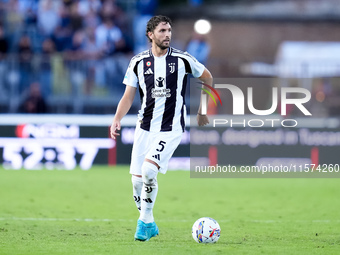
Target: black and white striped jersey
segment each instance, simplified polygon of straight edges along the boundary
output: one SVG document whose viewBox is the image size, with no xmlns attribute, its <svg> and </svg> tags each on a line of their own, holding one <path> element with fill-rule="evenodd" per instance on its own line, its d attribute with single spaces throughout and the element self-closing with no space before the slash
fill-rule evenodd
<svg viewBox="0 0 340 255">
<path fill-rule="evenodd" d="M 195 77 L 200 77 L 204 71 L 205 67 L 192 56 L 186 52 L 181 51 L 170 47 L 165 55 L 161 57 L 157 57 L 153 55 L 151 49 L 134 56 L 131 60 L 123 82 L 126 85 L 139 88 L 141 99 L 141 108 L 138 115 L 139 121 L 142 129 L 150 132 L 184 130 L 186 114 L 185 100 L 186 82 L 187 73 L 191 73 Z"/>
</svg>

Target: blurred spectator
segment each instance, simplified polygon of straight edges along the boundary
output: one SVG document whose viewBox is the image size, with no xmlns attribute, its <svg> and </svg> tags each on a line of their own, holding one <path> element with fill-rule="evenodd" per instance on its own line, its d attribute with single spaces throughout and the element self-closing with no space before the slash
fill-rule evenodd
<svg viewBox="0 0 340 255">
<path fill-rule="evenodd" d="M 39 82 L 34 82 L 30 85 L 28 95 L 24 100 L 24 102 L 20 105 L 19 112 L 22 113 L 46 113 L 47 111 L 47 107 L 44 99 L 41 94 Z"/>
<path fill-rule="evenodd" d="M 8 52 L 9 48 L 9 44 L 7 38 L 6 38 L 4 29 L 2 24 L 0 24 L 0 63 L 1 61 L 1 60 L 5 59 L 6 55 Z"/>
<path fill-rule="evenodd" d="M 94 28 L 98 27 L 101 21 L 96 11 L 95 11 L 91 9 L 89 12 L 88 11 L 84 17 L 84 27 L 87 28 Z"/>
<path fill-rule="evenodd" d="M 186 49 L 188 53 L 195 57 L 197 60 L 203 64 L 206 64 L 209 56 L 210 50 L 210 45 L 207 41 L 205 36 L 194 32 L 188 44 Z"/>
<path fill-rule="evenodd" d="M 29 86 L 33 74 L 32 63 L 33 55 L 33 51 L 31 43 L 31 40 L 28 35 L 25 34 L 21 36 L 21 37 L 18 44 L 17 51 L 19 55 L 19 66 L 20 78 L 19 91 L 22 92 Z"/>
<path fill-rule="evenodd" d="M 121 30 L 116 26 L 111 16 L 105 16 L 103 19 L 103 24 L 99 25 L 96 29 L 95 33 L 97 46 L 102 49 L 103 56 L 107 56 L 119 51 L 126 46 L 125 45 L 125 44 Z"/>
<path fill-rule="evenodd" d="M 60 21 L 58 25 L 54 30 L 52 36 L 53 40 L 55 44 L 57 52 L 58 51 L 63 51 L 71 48 L 72 40 L 72 31 L 71 26 L 70 9 L 66 6 L 61 6 L 60 10 L 59 11 L 60 17 Z"/>
<path fill-rule="evenodd" d="M 114 0 L 104 0 L 102 1 L 103 5 L 102 6 L 100 15 L 103 17 L 117 17 L 120 10 L 119 9 L 116 4 L 116 1 Z"/>
<path fill-rule="evenodd" d="M 95 35 L 95 29 L 90 27 L 88 27 L 86 31 L 86 32 L 83 45 L 84 55 L 86 59 L 86 72 L 87 78 L 86 76 L 85 94 L 91 94 L 95 84 L 95 77 L 96 71 L 98 68 L 98 60 L 101 55 L 100 49 L 101 48 L 97 47 Z"/>
<path fill-rule="evenodd" d="M 78 5 L 78 9 L 79 13 L 83 16 L 87 16 L 88 14 L 92 12 L 93 13 L 99 13 L 100 9 L 101 11 L 102 4 L 100 0 L 80 0 Z"/>
<path fill-rule="evenodd" d="M 73 2 L 70 6 L 70 23 L 72 31 L 75 32 L 83 28 L 83 18 L 80 13 L 79 10 L 78 6 L 78 2 Z"/>
<path fill-rule="evenodd" d="M 3 23 L 7 31 L 5 39 L 0 25 L 0 93 L 4 96 L 3 88 L 11 89 L 11 96 L 19 98 L 27 91 L 33 81 L 39 82 L 40 93 L 44 99 L 58 94 L 78 96 L 81 91 L 88 95 L 96 93 L 104 94 L 110 91 L 112 95 L 120 93 L 121 85 L 129 59 L 125 56 L 133 50 L 133 34 L 131 20 L 121 8 L 122 1 L 110 0 L 0 0 L 0 24 Z M 140 15 L 150 15 L 145 22 L 152 16 L 157 5 L 157 0 L 139 0 Z M 142 36 L 142 41 L 146 42 L 143 28 L 141 32 Z M 9 58 L 3 59 L 8 53 L 12 53 Z M 96 89 L 97 85 L 105 87 Z M 8 84 L 3 85 L 5 79 Z M 17 103 L 13 110 L 17 109 Z"/>
<path fill-rule="evenodd" d="M 67 65 L 70 76 L 70 79 L 72 87 L 72 91 L 73 95 L 79 95 L 81 91 L 82 85 L 84 81 L 84 61 L 83 61 L 85 57 L 84 54 L 82 47 L 84 39 L 84 34 L 82 30 L 79 30 L 74 33 L 72 40 L 72 44 L 71 48 L 64 53 L 64 57 L 66 65 Z"/>
<path fill-rule="evenodd" d="M 0 26 L 0 93 L 4 94 L 5 77 L 7 76 L 5 75 L 6 69 L 6 64 L 5 60 L 9 50 L 9 44 L 4 32 L 4 29 L 1 23 Z"/>
<path fill-rule="evenodd" d="M 107 0 L 105 1 L 101 13 L 101 17 L 111 17 L 113 20 L 116 26 L 119 27 L 123 34 L 124 40 L 128 33 L 131 33 L 131 17 L 127 16 L 127 15 L 119 6 L 116 2 L 118 2 L 115 0 Z M 109 5 L 109 8 L 104 7 Z M 121 0 L 120 3 L 122 2 Z"/>
<path fill-rule="evenodd" d="M 107 16 L 103 18 L 103 23 L 96 28 L 95 32 L 96 42 L 97 46 L 100 51 L 102 58 L 96 70 L 96 83 L 100 86 L 107 86 L 112 91 L 114 91 L 115 84 L 119 83 L 118 82 L 117 74 L 119 69 L 116 59 L 111 57 L 111 56 L 120 52 L 125 49 L 125 42 L 121 31 L 115 24 L 111 16 Z"/>
<path fill-rule="evenodd" d="M 61 3 L 60 0 L 41 0 L 39 3 L 38 16 L 37 14 L 38 27 L 39 27 L 42 34 L 47 37 L 52 35 L 53 32 L 56 28 L 60 22 L 60 17 L 58 12 L 60 7 L 61 7 Z"/>
<path fill-rule="evenodd" d="M 21 12 L 19 11 L 19 7 L 18 0 L 9 0 L 7 4 L 5 4 L 5 24 L 7 31 L 8 38 L 10 42 L 10 45 L 16 45 L 20 36 L 22 29 L 23 23 L 23 19 L 24 19 Z M 13 48 L 10 49 L 13 50 Z"/>
<path fill-rule="evenodd" d="M 73 34 L 71 47 L 70 48 L 69 50 L 66 50 L 64 56 L 65 56 L 67 60 L 82 60 L 84 56 L 82 49 L 82 46 L 84 38 L 84 33 L 82 30 L 78 30 Z"/>
<path fill-rule="evenodd" d="M 145 28 L 147 23 L 152 16 L 154 16 L 156 10 L 158 5 L 157 0 L 138 0 L 137 3 L 137 8 L 136 8 L 138 12 L 135 16 L 133 23 L 134 48 L 134 53 L 137 54 L 149 48 L 149 46 L 147 38 L 145 34 Z"/>
<path fill-rule="evenodd" d="M 210 46 L 207 42 L 205 37 L 194 32 L 193 33 L 186 47 L 186 51 L 193 56 L 200 62 L 205 65 L 208 59 L 208 58 L 210 51 Z M 209 114 L 216 114 L 217 112 L 216 113 L 217 108 L 208 106 L 209 112 Z M 187 84 L 187 88 L 191 87 L 190 86 L 190 80 L 195 77 L 191 74 L 188 75 Z M 190 104 L 190 97 L 188 92 L 185 100 L 189 103 L 187 104 Z M 213 101 L 209 100 L 209 104 L 213 103 L 211 102 Z"/>
<path fill-rule="evenodd" d="M 9 25 L 8 29 L 13 28 L 21 28 L 23 19 L 24 19 L 23 14 L 22 10 L 21 12 L 20 9 L 19 0 L 8 0 L 8 2 L 4 5 L 6 16 L 6 23 L 8 27 Z"/>
<path fill-rule="evenodd" d="M 18 8 L 24 19 L 25 23 L 27 26 L 32 25 L 36 25 L 37 20 L 37 16 L 38 4 L 39 0 L 19 0 L 18 4 Z"/>
<path fill-rule="evenodd" d="M 62 0 L 62 1 L 64 5 L 65 6 L 69 7 L 74 1 L 75 0 Z"/>
<path fill-rule="evenodd" d="M 40 64 L 40 69 L 39 78 L 41 86 L 41 92 L 43 97 L 45 98 L 51 95 L 52 89 L 52 63 L 53 56 L 55 53 L 55 45 L 53 41 L 49 38 L 48 38 L 43 41 L 42 46 L 42 56 Z"/>
</svg>

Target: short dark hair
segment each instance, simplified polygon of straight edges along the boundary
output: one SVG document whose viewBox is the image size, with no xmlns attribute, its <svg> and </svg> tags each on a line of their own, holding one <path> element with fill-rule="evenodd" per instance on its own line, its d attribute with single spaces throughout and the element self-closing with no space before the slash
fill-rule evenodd
<svg viewBox="0 0 340 255">
<path fill-rule="evenodd" d="M 146 28 L 146 35 L 149 41 L 152 42 L 148 35 L 148 32 L 153 32 L 156 27 L 162 22 L 169 23 L 171 27 L 172 26 L 172 22 L 170 18 L 166 16 L 160 15 L 159 15 L 152 17 L 148 22 Z"/>
</svg>

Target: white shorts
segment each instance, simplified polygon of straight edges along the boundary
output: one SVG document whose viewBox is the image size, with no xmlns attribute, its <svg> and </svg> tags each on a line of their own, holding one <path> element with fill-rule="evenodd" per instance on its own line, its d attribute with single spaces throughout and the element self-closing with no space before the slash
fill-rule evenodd
<svg viewBox="0 0 340 255">
<path fill-rule="evenodd" d="M 130 173 L 136 175 L 142 175 L 141 171 L 142 165 L 145 159 L 148 159 L 157 163 L 160 167 L 159 171 L 164 174 L 166 173 L 168 167 L 168 163 L 174 152 L 180 143 L 182 136 L 182 131 L 156 132 L 152 132 L 146 131 L 142 129 L 137 124 L 134 137 L 134 141 L 131 158 Z"/>
</svg>

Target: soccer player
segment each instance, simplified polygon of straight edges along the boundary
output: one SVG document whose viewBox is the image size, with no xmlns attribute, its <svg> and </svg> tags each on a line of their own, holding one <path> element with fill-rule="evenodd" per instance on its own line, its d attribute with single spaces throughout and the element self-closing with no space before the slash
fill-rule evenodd
<svg viewBox="0 0 340 255">
<path fill-rule="evenodd" d="M 126 86 L 125 92 L 118 105 L 110 130 L 112 138 L 116 139 L 121 126 L 120 120 L 126 115 L 132 104 L 137 89 L 139 89 L 141 100 L 141 108 L 139 112 L 131 158 L 130 173 L 132 174 L 133 196 L 140 214 L 135 235 L 135 240 L 146 241 L 157 235 L 159 231 L 153 216 L 153 209 L 157 195 L 158 188 L 157 173 L 166 173 L 169 161 L 173 153 L 180 143 L 185 123 L 186 111 L 184 99 L 185 95 L 186 75 L 190 73 L 209 85 L 212 81 L 211 73 L 193 57 L 187 53 L 170 47 L 172 31 L 172 22 L 167 16 L 154 16 L 147 22 L 146 35 L 152 45 L 150 49 L 140 53 L 132 58 L 123 81 Z M 209 123 L 207 116 L 202 114 L 200 105 L 197 116 L 198 125 L 202 126 Z"/>
</svg>

